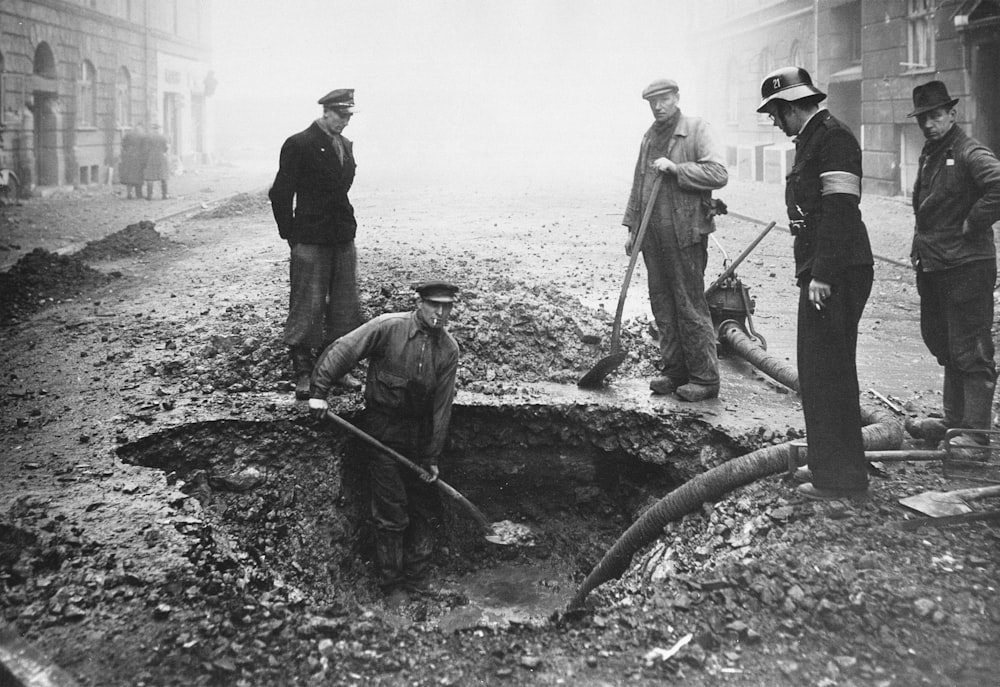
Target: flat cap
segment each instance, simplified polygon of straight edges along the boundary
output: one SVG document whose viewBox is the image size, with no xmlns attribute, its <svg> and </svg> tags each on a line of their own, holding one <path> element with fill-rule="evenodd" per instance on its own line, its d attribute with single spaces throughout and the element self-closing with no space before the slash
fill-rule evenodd
<svg viewBox="0 0 1000 687">
<path fill-rule="evenodd" d="M 320 98 L 317 102 L 324 107 L 341 110 L 345 110 L 353 112 L 355 104 L 354 97 L 354 89 L 335 89 Z"/>
<path fill-rule="evenodd" d="M 642 97 L 647 100 L 651 99 L 664 94 L 672 92 L 679 92 L 678 84 L 673 79 L 658 79 L 649 84 L 642 92 Z"/>
<path fill-rule="evenodd" d="M 415 284 L 413 288 L 423 300 L 452 303 L 459 299 L 457 296 L 459 289 L 457 286 L 447 282 L 438 280 L 433 280 Z"/>
</svg>

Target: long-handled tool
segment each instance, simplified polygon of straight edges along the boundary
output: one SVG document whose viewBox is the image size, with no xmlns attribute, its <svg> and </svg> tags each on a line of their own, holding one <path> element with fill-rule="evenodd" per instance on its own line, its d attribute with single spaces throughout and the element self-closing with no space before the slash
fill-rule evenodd
<svg viewBox="0 0 1000 687">
<path fill-rule="evenodd" d="M 934 517 L 954 516 L 973 512 L 967 501 L 991 497 L 1000 496 L 1000 485 L 963 489 L 946 492 L 930 491 L 901 499 L 899 499 L 899 503 L 915 511 Z"/>
<path fill-rule="evenodd" d="M 585 388 L 596 388 L 602 385 L 606 376 L 619 367 L 627 355 L 621 350 L 620 339 L 623 310 L 631 278 L 639 255 L 641 251 L 643 241 L 657 196 L 662 182 L 662 176 L 657 173 L 639 227 L 632 245 L 631 255 L 620 294 L 613 326 L 610 353 L 595 364 L 578 382 L 578 387 Z"/>
<path fill-rule="evenodd" d="M 530 543 L 532 536 L 530 531 L 526 526 L 506 521 L 491 523 L 480 510 L 459 492 L 439 478 L 433 481 L 442 492 L 459 503 L 476 522 L 482 531 L 485 539 L 492 543 L 505 545 Z M 432 478 L 431 474 L 415 463 L 331 411 L 327 411 L 326 418 L 371 446 L 387 455 L 428 481 Z"/>
</svg>

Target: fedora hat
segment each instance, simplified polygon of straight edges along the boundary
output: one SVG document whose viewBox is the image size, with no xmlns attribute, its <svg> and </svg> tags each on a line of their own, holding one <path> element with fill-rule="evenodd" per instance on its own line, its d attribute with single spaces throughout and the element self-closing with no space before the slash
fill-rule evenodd
<svg viewBox="0 0 1000 687">
<path fill-rule="evenodd" d="M 915 117 L 938 108 L 944 108 L 950 111 L 960 100 L 956 98 L 951 98 L 944 83 L 936 80 L 915 87 L 912 94 L 914 109 L 906 117 Z"/>
</svg>

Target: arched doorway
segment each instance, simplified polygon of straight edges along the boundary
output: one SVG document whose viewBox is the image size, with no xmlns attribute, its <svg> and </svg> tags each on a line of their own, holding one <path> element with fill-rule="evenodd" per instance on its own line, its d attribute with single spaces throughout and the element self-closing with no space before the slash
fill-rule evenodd
<svg viewBox="0 0 1000 687">
<path fill-rule="evenodd" d="M 54 186 L 60 184 L 60 120 L 58 102 L 58 84 L 55 57 L 48 43 L 42 42 L 36 47 L 33 65 L 34 139 L 36 150 L 36 178 L 39 186 Z"/>
</svg>

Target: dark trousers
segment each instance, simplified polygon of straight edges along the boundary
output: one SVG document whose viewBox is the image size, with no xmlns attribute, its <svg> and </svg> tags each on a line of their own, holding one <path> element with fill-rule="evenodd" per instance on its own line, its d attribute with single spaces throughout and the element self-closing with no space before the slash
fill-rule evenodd
<svg viewBox="0 0 1000 687">
<path fill-rule="evenodd" d="M 955 369 L 964 377 L 976 377 L 995 382 L 997 376 L 994 358 L 994 346 L 991 329 L 993 323 L 994 307 L 993 291 L 997 275 L 995 260 L 984 260 L 967 263 L 950 269 L 930 272 L 917 271 L 916 282 L 921 301 L 921 334 L 927 348 L 942 366 Z"/>
<path fill-rule="evenodd" d="M 864 454 L 856 362 L 856 351 L 859 323 L 873 283 L 873 268 L 869 266 L 847 268 L 822 309 L 818 311 L 808 299 L 808 278 L 801 282 L 798 309 L 797 357 L 800 392 L 807 433 L 808 451 L 807 455 L 813 485 L 818 488 L 844 490 L 863 490 L 867 488 L 867 464 Z"/>
<path fill-rule="evenodd" d="M 421 586 L 425 582 L 435 545 L 435 525 L 438 521 L 440 504 L 436 485 L 423 482 L 413 471 L 400 465 L 393 459 L 370 447 L 364 447 L 368 463 L 371 494 L 371 514 L 375 529 L 376 559 L 379 568 L 380 584 L 386 590 L 405 585 Z M 390 446 L 409 458 L 403 446 Z"/>
<path fill-rule="evenodd" d="M 652 228 L 643 240 L 642 252 L 648 275 L 648 285 L 651 308 L 660 338 L 660 348 L 663 365 L 663 374 L 676 380 L 708 385 L 719 385 L 717 336 L 704 293 L 704 274 L 707 262 L 707 236 L 698 244 L 681 249 L 673 228 Z"/>
<path fill-rule="evenodd" d="M 292 347 L 322 348 L 362 324 L 356 272 L 356 248 L 353 240 L 334 245 L 294 243 L 291 250 L 289 311 L 284 330 L 284 343 Z"/>
</svg>

